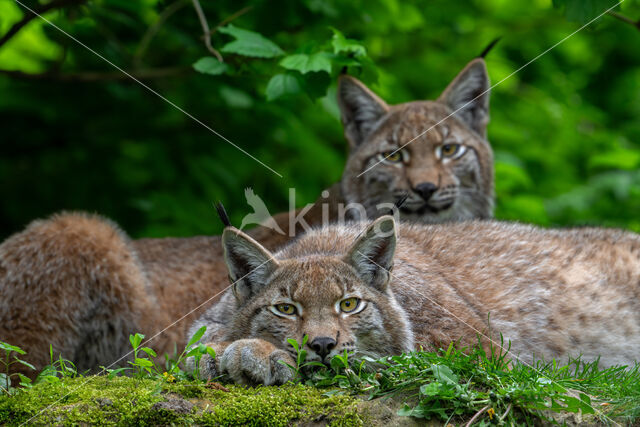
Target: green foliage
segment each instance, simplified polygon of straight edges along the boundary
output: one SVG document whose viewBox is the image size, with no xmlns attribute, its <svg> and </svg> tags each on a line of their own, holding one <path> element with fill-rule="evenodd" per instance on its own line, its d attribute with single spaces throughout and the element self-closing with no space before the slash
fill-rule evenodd
<svg viewBox="0 0 640 427">
<path fill-rule="evenodd" d="M 0 348 L 3 354 L 0 354 L 0 364 L 2 367 L 0 374 L 0 394 L 11 394 L 15 392 L 16 388 L 12 386 L 12 378 L 17 378 L 20 386 L 27 387 L 31 387 L 31 380 L 22 374 L 20 373 L 11 373 L 11 366 L 18 364 L 23 365 L 30 369 L 35 369 L 35 367 L 18 356 L 27 354 L 24 350 L 19 347 L 0 341 Z"/>
<path fill-rule="evenodd" d="M 271 101 L 284 96 L 291 95 L 295 95 L 301 93 L 301 86 L 297 77 L 291 74 L 277 74 L 272 77 L 267 86 L 266 91 L 267 100 Z"/>
<path fill-rule="evenodd" d="M 280 61 L 280 65 L 286 69 L 298 71 L 303 74 L 311 72 L 322 72 L 331 73 L 331 61 L 326 52 L 320 52 L 309 55 L 307 54 L 297 54 L 288 56 Z"/>
<path fill-rule="evenodd" d="M 619 4 L 622 3 L 618 0 L 553 0 L 554 7 L 559 8 L 564 7 L 565 15 L 569 20 L 585 24 L 589 22 L 593 19 L 601 15 L 605 11 L 611 8 L 613 8 L 612 10 L 619 9 Z M 616 4 L 615 8 L 612 7 Z"/>
<path fill-rule="evenodd" d="M 452 343 L 447 349 L 430 352 L 421 351 L 374 360 L 368 357 L 350 358 L 346 354 L 335 356 L 328 367 L 305 372 L 303 349 L 294 341 L 290 341 L 298 353 L 297 380 L 307 385 L 330 388 L 324 395 L 368 394 L 370 399 L 388 397 L 411 400 L 398 410 L 398 415 L 441 420 L 447 424 L 451 421 L 466 422 L 475 414 L 483 415 L 476 422 L 497 423 L 507 425 L 536 424 L 543 420 L 552 422 L 561 419 L 568 413 L 580 413 L 586 423 L 619 421 L 632 422 L 640 415 L 640 366 L 598 369 L 598 361 L 586 363 L 577 358 L 562 367 L 553 361 L 545 363 L 539 361 L 531 366 L 512 360 L 505 345 L 491 346 L 488 354 L 480 344 L 472 348 L 458 348 Z"/>
<path fill-rule="evenodd" d="M 384 402 L 388 398 L 400 403 L 398 415 L 460 423 L 476 416 L 477 423 L 532 424 L 563 421 L 567 414 L 581 414 L 582 422 L 635 423 L 640 416 L 640 366 L 598 369 L 598 361 L 586 363 L 577 358 L 562 366 L 553 361 L 544 363 L 539 361 L 530 367 L 511 359 L 503 344 L 485 350 L 479 345 L 472 348 L 458 348 L 452 343 L 446 350 L 420 351 L 379 359 L 345 354 L 336 355 L 328 365 L 306 362 L 305 340 L 301 343 L 289 340 L 298 355 L 294 369 L 299 384 L 248 389 L 193 379 L 178 367 L 187 356 L 207 354 L 195 344 L 205 332 L 200 329 L 177 359 L 167 363 L 168 369 L 164 372 L 157 366 L 155 352 L 142 346 L 144 337 L 138 333 L 130 336 L 135 358 L 128 368 L 103 376 L 89 376 L 77 373 L 74 366 L 60 358 L 42 371 L 34 383 L 23 381 L 20 388 L 7 386 L 6 376 L 0 398 L 0 423 L 10 421 L 20 424 L 37 415 L 37 422 L 68 420 L 69 424 L 86 422 L 96 424 L 108 419 L 125 423 L 136 418 L 141 425 L 192 421 L 199 424 L 242 424 L 252 419 L 274 419 L 277 425 L 284 425 L 311 414 L 322 414 L 330 419 L 341 419 L 340 423 L 360 425 L 368 415 L 348 396 L 355 395 Z M 177 396 L 190 400 L 201 409 L 185 413 L 174 413 L 154 406 L 166 396 Z M 6 354 L 25 354 L 17 347 L 0 343 Z M 119 373 L 127 373 L 134 378 L 120 377 Z"/>
<path fill-rule="evenodd" d="M 228 70 L 228 66 L 224 63 L 219 61 L 213 57 L 205 57 L 201 58 L 193 64 L 193 68 L 197 71 L 204 74 L 217 75 L 223 74 Z"/>
<path fill-rule="evenodd" d="M 53 350 L 51 344 L 49 350 L 50 360 L 50 364 L 44 367 L 41 372 L 39 372 L 33 384 L 37 384 L 41 382 L 57 383 L 64 378 L 74 378 L 80 376 L 74 363 L 66 359 L 64 359 L 60 354 L 57 359 L 54 359 Z"/>
<path fill-rule="evenodd" d="M 107 368 L 103 366 L 102 370 L 107 373 L 110 379 L 122 374 L 129 374 L 138 379 L 146 378 L 153 379 L 160 379 L 169 382 L 180 380 L 198 379 L 199 364 L 203 356 L 207 355 L 213 358 L 216 356 L 214 350 L 202 344 L 195 345 L 202 337 L 206 330 L 206 326 L 203 326 L 192 336 L 184 350 L 176 357 L 172 357 L 167 354 L 164 355 L 165 363 L 165 369 L 158 365 L 156 360 L 157 356 L 156 352 L 152 349 L 148 347 L 141 347 L 142 342 L 145 337 L 143 334 L 137 333 L 130 335 L 129 340 L 132 347 L 133 361 L 128 361 L 129 367 Z M 194 372 L 186 372 L 181 369 L 188 357 L 193 357 L 195 361 Z"/>
<path fill-rule="evenodd" d="M 211 27 L 211 44 L 225 57 L 222 64 L 212 57 L 202 41 L 202 29 L 190 3 L 96 1 L 44 14 L 47 18 L 128 72 L 146 75 L 148 70 L 170 70 L 164 77 L 143 77 L 143 82 L 283 175 L 282 179 L 127 78 L 113 80 L 114 68 L 40 20 L 35 19 L 0 49 L 0 69 L 47 74 L 33 80 L 0 74 L 0 127 L 3 133 L 0 148 L 0 238 L 17 231 L 30 221 L 63 210 L 95 211 L 118 222 L 133 237 L 186 236 L 221 232 L 211 201 L 224 200 L 235 225 L 249 212 L 241 189 L 251 186 L 273 213 L 289 209 L 288 188 L 296 188 L 296 207 L 314 201 L 322 190 L 340 178 L 346 151 L 335 98 L 335 79 L 344 68 L 391 103 L 435 98 L 462 67 L 498 35 L 503 38 L 486 59 L 491 79 L 495 84 L 580 27 L 580 23 L 603 12 L 614 0 L 555 0 L 555 8 L 548 3 L 475 0 L 448 3 L 389 0 L 342 2 L 330 0 L 299 1 L 201 2 Z M 640 129 L 640 74 L 638 70 L 640 30 L 605 15 L 596 26 L 579 32 L 492 90 L 489 136 L 496 156 L 497 217 L 551 226 L 604 225 L 640 230 L 640 182 L 638 178 Z M 1 2 L 0 35 L 25 15 L 17 3 Z M 626 0 L 617 11 L 634 18 L 640 10 L 639 0 Z M 41 7 L 35 0 L 25 0 L 28 7 Z M 81 75 L 95 80 L 77 80 Z"/>
<path fill-rule="evenodd" d="M 221 51 L 250 57 L 265 58 L 272 58 L 280 56 L 284 54 L 283 50 L 273 42 L 269 40 L 260 34 L 255 32 L 239 28 L 229 24 L 228 26 L 219 28 L 219 32 L 233 36 L 236 40 L 227 44 L 222 47 Z"/>
</svg>

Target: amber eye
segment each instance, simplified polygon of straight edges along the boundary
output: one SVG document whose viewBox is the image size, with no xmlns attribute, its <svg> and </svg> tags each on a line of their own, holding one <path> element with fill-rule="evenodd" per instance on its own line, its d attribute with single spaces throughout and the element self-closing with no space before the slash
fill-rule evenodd
<svg viewBox="0 0 640 427">
<path fill-rule="evenodd" d="M 296 309 L 294 305 L 286 303 L 281 303 L 283 304 L 278 304 L 275 306 L 276 310 L 283 314 L 289 315 L 293 315 L 296 313 Z"/>
<path fill-rule="evenodd" d="M 457 144 L 446 144 L 442 146 L 441 151 L 442 155 L 445 157 L 450 157 L 456 154 L 459 149 L 459 145 Z"/>
<path fill-rule="evenodd" d="M 399 163 L 403 161 L 403 155 L 401 150 L 396 150 L 398 151 L 390 151 L 379 154 L 379 157 L 381 161 L 391 163 Z"/>
<path fill-rule="evenodd" d="M 441 153 L 442 157 L 452 157 L 456 155 L 459 152 L 460 148 L 460 144 L 445 144 L 441 146 Z"/>
<path fill-rule="evenodd" d="M 340 303 L 340 308 L 342 312 L 349 313 L 354 311 L 359 305 L 360 301 L 358 298 L 353 297 L 342 300 Z"/>
</svg>

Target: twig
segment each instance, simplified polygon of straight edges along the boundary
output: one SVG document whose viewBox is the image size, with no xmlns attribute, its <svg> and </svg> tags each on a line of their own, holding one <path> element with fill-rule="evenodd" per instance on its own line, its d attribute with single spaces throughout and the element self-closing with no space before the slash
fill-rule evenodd
<svg viewBox="0 0 640 427">
<path fill-rule="evenodd" d="M 201 25 L 203 30 L 204 43 L 208 51 L 214 55 L 220 62 L 224 62 L 222 57 L 220 54 L 211 44 L 210 28 L 208 24 L 207 19 L 201 6 L 199 0 L 192 0 L 193 2 L 194 8 L 198 16 Z"/>
<path fill-rule="evenodd" d="M 0 74 L 7 75 L 14 78 L 29 80 L 47 80 L 73 82 L 89 82 L 129 80 L 129 76 L 120 72 L 88 72 L 70 73 L 48 72 L 33 74 L 35 73 L 26 73 L 21 71 L 9 70 L 0 70 Z M 191 67 L 174 67 L 172 68 L 162 68 L 132 71 L 128 71 L 128 74 L 140 80 L 160 78 L 168 77 L 187 73 L 192 71 Z"/>
<path fill-rule="evenodd" d="M 614 18 L 631 25 L 640 30 L 640 20 L 636 21 L 626 16 L 614 11 L 608 11 L 607 14 Z"/>
<path fill-rule="evenodd" d="M 174 14 L 187 5 L 189 0 L 177 0 L 164 9 L 158 17 L 158 18 L 147 30 L 143 36 L 137 49 L 134 55 L 134 62 L 139 62 L 146 52 L 151 42 L 156 35 L 163 24 Z"/>
<path fill-rule="evenodd" d="M 465 427 L 470 427 L 477 418 L 489 408 L 489 406 L 487 405 L 478 411 L 469 421 L 466 425 Z"/>
<path fill-rule="evenodd" d="M 35 13 L 28 13 L 19 21 L 14 24 L 0 39 L 0 46 L 4 45 L 8 41 L 19 32 L 22 28 L 39 15 L 43 14 L 51 10 L 60 8 L 71 5 L 84 3 L 88 0 L 55 0 L 47 4 L 46 4 L 39 8 L 34 10 Z"/>
<path fill-rule="evenodd" d="M 236 12 L 230 16 L 226 18 L 218 24 L 217 23 L 216 27 L 209 32 L 209 36 L 212 36 L 220 27 L 224 26 L 229 23 L 243 15 L 253 9 L 253 6 L 248 6 Z"/>
</svg>

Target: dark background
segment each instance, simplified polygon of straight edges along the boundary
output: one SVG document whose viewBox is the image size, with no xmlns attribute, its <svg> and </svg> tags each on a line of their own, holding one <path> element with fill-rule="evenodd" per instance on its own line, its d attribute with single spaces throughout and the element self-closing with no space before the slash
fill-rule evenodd
<svg viewBox="0 0 640 427">
<path fill-rule="evenodd" d="M 207 74 L 194 71 L 192 63 L 213 55 L 205 47 L 202 28 L 191 1 L 72 1 L 43 15 L 65 30 L 282 174 L 280 178 L 116 70 L 60 32 L 35 18 L 0 48 L 0 239 L 21 229 L 32 220 L 63 210 L 95 211 L 116 221 L 132 236 L 184 236 L 221 231 L 211 202 L 222 199 L 237 224 L 249 210 L 242 191 L 250 185 L 274 213 L 288 209 L 288 187 L 296 187 L 298 206 L 314 200 L 322 190 L 340 178 L 347 150 L 335 104 L 335 79 L 344 65 L 391 103 L 435 98 L 457 72 L 495 37 L 503 38 L 486 59 L 493 84 L 499 81 L 571 33 L 611 2 L 594 0 L 580 4 L 576 0 L 536 1 L 412 1 L 390 0 L 350 1 L 327 0 L 213 1 L 201 4 L 213 33 L 212 45 L 225 58 L 226 69 Z M 602 224 L 640 230 L 640 30 L 608 14 L 497 86 L 492 92 L 489 137 L 496 155 L 497 217 L 546 225 Z M 0 0 L 0 36 L 26 14 L 11 0 Z M 229 35 L 226 19 L 235 27 L 261 33 L 257 50 L 249 52 L 251 37 Z M 288 55 L 303 53 L 319 60 L 311 67 L 280 65 Z M 626 0 L 616 12 L 633 19 L 640 18 L 640 1 Z M 342 51 L 332 44 L 333 27 L 353 41 Z M 28 7 L 41 8 L 45 3 L 22 0 Z M 264 44 L 267 38 L 284 52 Z"/>
</svg>

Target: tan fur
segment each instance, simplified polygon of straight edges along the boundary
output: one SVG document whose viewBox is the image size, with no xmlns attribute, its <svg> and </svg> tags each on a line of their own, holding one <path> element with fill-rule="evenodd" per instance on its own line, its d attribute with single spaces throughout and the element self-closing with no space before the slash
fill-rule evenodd
<svg viewBox="0 0 640 427">
<path fill-rule="evenodd" d="M 21 346 L 28 352 L 26 359 L 40 369 L 49 362 L 49 343 L 53 346 L 54 356 L 60 354 L 74 361 L 83 370 L 111 364 L 130 350 L 128 334 L 142 332 L 149 338 L 170 327 L 149 344 L 161 354 L 173 352 L 175 343 L 180 350 L 187 342 L 186 329 L 211 303 L 205 302 L 229 285 L 219 237 L 204 237 L 130 240 L 115 224 L 98 216 L 74 213 L 63 213 L 42 221 L 35 221 L 23 231 L 8 238 L 0 247 L 0 340 Z M 373 106 L 360 93 L 373 94 L 354 78 L 341 78 L 339 100 L 350 145 L 350 153 L 341 183 L 334 184 L 311 208 L 295 211 L 294 217 L 300 215 L 304 221 L 296 222 L 285 212 L 274 217 L 284 236 L 262 226 L 249 232 L 269 249 L 275 249 L 311 226 L 343 218 L 341 204 L 361 202 L 367 206 L 367 215 L 376 217 L 387 212 L 374 210 L 376 203 L 394 203 L 407 189 L 411 194 L 403 217 L 428 222 L 473 216 L 486 217 L 491 212 L 493 177 L 490 147 L 483 137 L 488 113 L 488 95 L 471 110 L 485 121 L 480 123 L 460 113 L 410 146 L 412 157 L 405 170 L 393 165 L 390 179 L 387 165 L 380 165 L 360 179 L 356 177 L 381 150 L 389 149 L 391 141 L 398 143 L 424 130 L 426 126 L 446 117 L 460 101 L 450 94 L 464 95 L 464 89 L 485 87 L 488 82 L 483 61 L 476 60 L 463 70 L 438 101 L 411 103 L 390 107 L 371 94 L 376 106 L 384 105 L 385 113 L 371 122 L 352 117 Z M 436 174 L 443 187 L 456 181 L 466 182 L 484 195 L 478 199 L 477 209 L 468 206 L 469 199 L 461 196 L 453 207 L 436 213 L 416 207 L 423 204 L 409 188 L 425 180 L 435 180 Z M 446 166 L 435 160 L 434 150 L 442 141 L 446 126 L 448 136 L 468 145 L 470 151 L 458 161 Z M 464 165 L 465 174 L 455 174 L 455 164 Z M 460 186 L 460 194 L 473 192 Z M 189 313 L 204 302 L 204 308 Z M 34 375 L 31 371 L 21 367 L 26 374 Z M 358 133 L 358 142 L 354 138 L 354 128 Z"/>
<path fill-rule="evenodd" d="M 311 360 L 327 362 L 333 355 L 347 351 L 373 356 L 392 355 L 422 346 L 445 345 L 455 340 L 466 346 L 476 343 L 477 334 L 490 335 L 499 344 L 499 332 L 511 346 L 511 356 L 529 364 L 536 358 L 555 359 L 566 362 L 568 357 L 581 355 L 589 362 L 601 356 L 601 366 L 632 365 L 640 353 L 640 236 L 630 232 L 600 229 L 548 230 L 516 224 L 493 222 L 473 222 L 433 225 L 401 224 L 395 227 L 393 218 L 386 215 L 368 227 L 363 223 L 321 228 L 306 234 L 273 255 L 248 236 L 232 228 L 225 230 L 223 241 L 230 274 L 239 283 L 191 327 L 193 331 L 204 325 L 209 328 L 202 340 L 215 346 L 217 342 L 235 343 L 248 340 L 260 340 L 272 344 L 263 350 L 279 352 L 270 359 L 296 357 L 287 337 L 300 341 L 308 334 L 307 350 Z M 217 347 L 217 357 L 226 361 L 224 367 L 210 359 L 199 368 L 203 376 L 225 374 L 235 381 L 258 380 L 264 376 L 245 372 L 242 378 L 237 376 L 238 366 L 231 366 L 226 346 Z M 365 308 L 354 314 L 342 314 L 335 304 L 351 296 L 360 298 Z M 323 355 L 313 348 L 313 341 L 323 336 L 333 339 L 331 351 Z M 295 306 L 297 315 L 282 315 L 275 307 L 283 303 Z M 248 365 L 268 370 L 260 361 L 268 360 L 268 355 L 262 354 Z M 236 344 L 232 353 L 242 353 L 242 344 Z M 252 342 L 253 355 L 258 345 Z"/>
<path fill-rule="evenodd" d="M 489 114 L 489 81 L 483 59 L 476 59 L 466 66 L 436 101 L 419 101 L 390 106 L 354 78 L 344 75 L 339 82 L 338 91 L 343 123 L 351 151 L 341 182 L 340 190 L 346 203 L 364 202 L 367 218 L 376 218 L 382 213 L 375 207 L 383 203 L 394 202 L 406 195 L 410 196 L 401 209 L 403 219 L 432 223 L 454 220 L 493 217 L 493 157 L 491 148 L 485 137 Z M 448 144 L 459 144 L 462 154 L 455 158 L 438 157 L 441 148 Z M 396 162 L 383 161 L 386 153 L 398 151 L 404 160 Z M 420 187 L 432 186 L 432 194 L 421 195 Z M 353 218 L 359 218 L 354 212 L 350 212 Z"/>
</svg>

